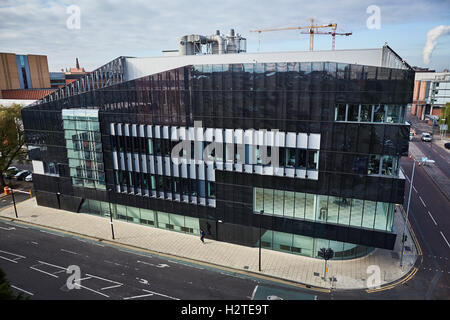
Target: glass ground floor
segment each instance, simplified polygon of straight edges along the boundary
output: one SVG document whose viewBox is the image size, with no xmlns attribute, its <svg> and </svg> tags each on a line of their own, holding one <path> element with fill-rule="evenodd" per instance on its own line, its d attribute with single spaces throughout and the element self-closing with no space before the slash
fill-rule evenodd
<svg viewBox="0 0 450 320">
<path fill-rule="evenodd" d="M 153 227 L 195 235 L 200 235 L 200 219 L 192 217 L 135 207 L 116 204 L 88 199 L 85 199 L 81 206 L 80 212 L 109 217 L 111 211 L 114 219 L 145 225 Z M 350 259 L 363 256 L 373 251 L 373 248 L 354 244 L 286 233 L 270 230 L 264 230 L 261 240 L 261 245 L 263 248 L 295 254 L 314 258 L 318 258 L 317 253 L 322 248 L 331 248 L 334 252 L 334 259 Z M 255 245 L 259 245 L 258 241 Z"/>
<path fill-rule="evenodd" d="M 351 198 L 345 198 L 326 195 L 322 195 L 263 188 L 254 188 L 254 200 L 253 209 L 255 214 L 259 214 L 262 210 L 264 215 L 271 215 L 282 216 L 288 218 L 306 220 L 344 225 L 383 231 L 392 231 L 395 204 L 391 203 L 373 201 Z"/>
</svg>

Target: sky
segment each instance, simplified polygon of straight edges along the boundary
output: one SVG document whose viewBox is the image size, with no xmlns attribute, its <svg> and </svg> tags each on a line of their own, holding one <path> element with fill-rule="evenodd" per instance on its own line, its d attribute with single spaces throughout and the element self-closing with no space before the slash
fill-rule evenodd
<svg viewBox="0 0 450 320">
<path fill-rule="evenodd" d="M 249 31 L 257 29 L 308 26 L 312 17 L 315 24 L 337 23 L 337 32 L 352 32 L 352 36 L 336 36 L 336 49 L 379 48 L 386 43 L 412 66 L 426 67 L 440 72 L 445 68 L 450 69 L 450 32 L 437 37 L 428 64 L 424 62 L 423 52 L 427 39 L 427 32 L 440 26 L 450 26 L 450 0 L 391 0 L 387 1 L 363 0 L 330 1 L 280 0 L 131 0 L 127 1 L 111 0 L 80 0 L 66 1 L 36 0 L 0 0 L 0 52 L 10 52 L 18 54 L 41 54 L 47 56 L 50 71 L 58 71 L 75 66 L 75 59 L 79 58 L 80 66 L 91 71 L 120 56 L 146 57 L 161 56 L 163 50 L 177 49 L 179 37 L 190 34 L 211 35 L 218 29 L 225 35 L 232 28 L 247 40 L 247 52 L 309 51 L 309 36 L 296 30 L 257 33 Z M 331 35 L 316 35 L 314 39 L 314 50 L 331 50 Z"/>
</svg>

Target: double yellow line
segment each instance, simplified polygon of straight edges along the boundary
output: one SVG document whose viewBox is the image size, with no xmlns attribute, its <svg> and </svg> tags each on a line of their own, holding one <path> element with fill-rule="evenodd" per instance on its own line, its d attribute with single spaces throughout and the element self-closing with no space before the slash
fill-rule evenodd
<svg viewBox="0 0 450 320">
<path fill-rule="evenodd" d="M 423 256 L 422 250 L 415 234 L 411 225 L 409 221 L 407 221 L 408 228 L 410 232 L 414 242 L 417 249 L 417 252 L 419 256 Z M 401 211 L 406 221 L 406 214 L 402 205 L 401 207 L 400 205 Z"/>
<path fill-rule="evenodd" d="M 397 286 L 398 285 L 403 284 L 410 280 L 415 274 L 418 270 L 418 268 L 414 267 L 412 270 L 405 278 L 391 284 L 387 285 L 383 287 L 372 289 L 367 289 L 366 291 L 367 293 L 371 293 L 383 291 L 391 289 Z"/>
<path fill-rule="evenodd" d="M 367 293 L 371 293 L 378 292 L 391 289 L 401 284 L 403 284 L 410 280 L 417 273 L 418 269 L 417 267 L 414 267 L 411 271 L 406 277 L 395 282 L 379 288 L 371 289 L 367 289 L 366 291 Z M 421 263 L 423 260 L 423 253 L 419 243 L 411 225 L 409 221 L 407 221 L 407 225 L 411 235 L 416 247 L 418 256 L 422 257 L 421 258 Z M 399 205 L 402 214 L 406 221 L 406 214 L 404 210 L 403 206 Z M 400 254 L 404 254 L 403 252 Z"/>
</svg>

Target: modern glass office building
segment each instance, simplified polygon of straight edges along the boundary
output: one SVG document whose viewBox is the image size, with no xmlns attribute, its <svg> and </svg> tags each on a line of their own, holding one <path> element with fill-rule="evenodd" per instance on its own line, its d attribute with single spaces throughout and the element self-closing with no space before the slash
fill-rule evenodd
<svg viewBox="0 0 450 320">
<path fill-rule="evenodd" d="M 388 45 L 378 49 L 305 52 L 216 54 L 151 58 L 120 57 L 79 80 L 26 108 L 22 112 L 30 156 L 34 169 L 33 179 L 38 204 L 78 212 L 107 216 L 135 223 L 196 235 L 203 229 L 209 238 L 250 246 L 257 246 L 302 255 L 316 257 L 320 247 L 333 248 L 336 259 L 349 259 L 369 253 L 374 248 L 392 249 L 396 239 L 393 224 L 395 204 L 403 203 L 405 181 L 399 169 L 400 158 L 407 155 L 409 128 L 404 122 L 414 83 L 414 72 Z"/>
</svg>

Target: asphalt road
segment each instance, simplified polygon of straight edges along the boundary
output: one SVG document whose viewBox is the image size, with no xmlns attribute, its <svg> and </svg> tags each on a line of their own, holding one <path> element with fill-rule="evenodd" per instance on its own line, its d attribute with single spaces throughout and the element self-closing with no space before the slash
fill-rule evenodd
<svg viewBox="0 0 450 320">
<path fill-rule="evenodd" d="M 34 300 L 69 300 L 73 299 L 94 300 L 111 299 L 116 300 L 250 300 L 254 296 L 258 299 L 272 295 L 272 289 L 278 296 L 293 299 L 313 299 L 314 295 L 294 287 L 288 287 L 271 282 L 184 261 L 162 257 L 88 240 L 29 227 L 22 224 L 0 222 L 0 268 L 4 270 L 16 293 L 22 292 Z M 75 285 L 73 273 L 67 273 L 69 265 L 80 270 L 80 289 L 69 289 L 70 285 Z"/>
</svg>

